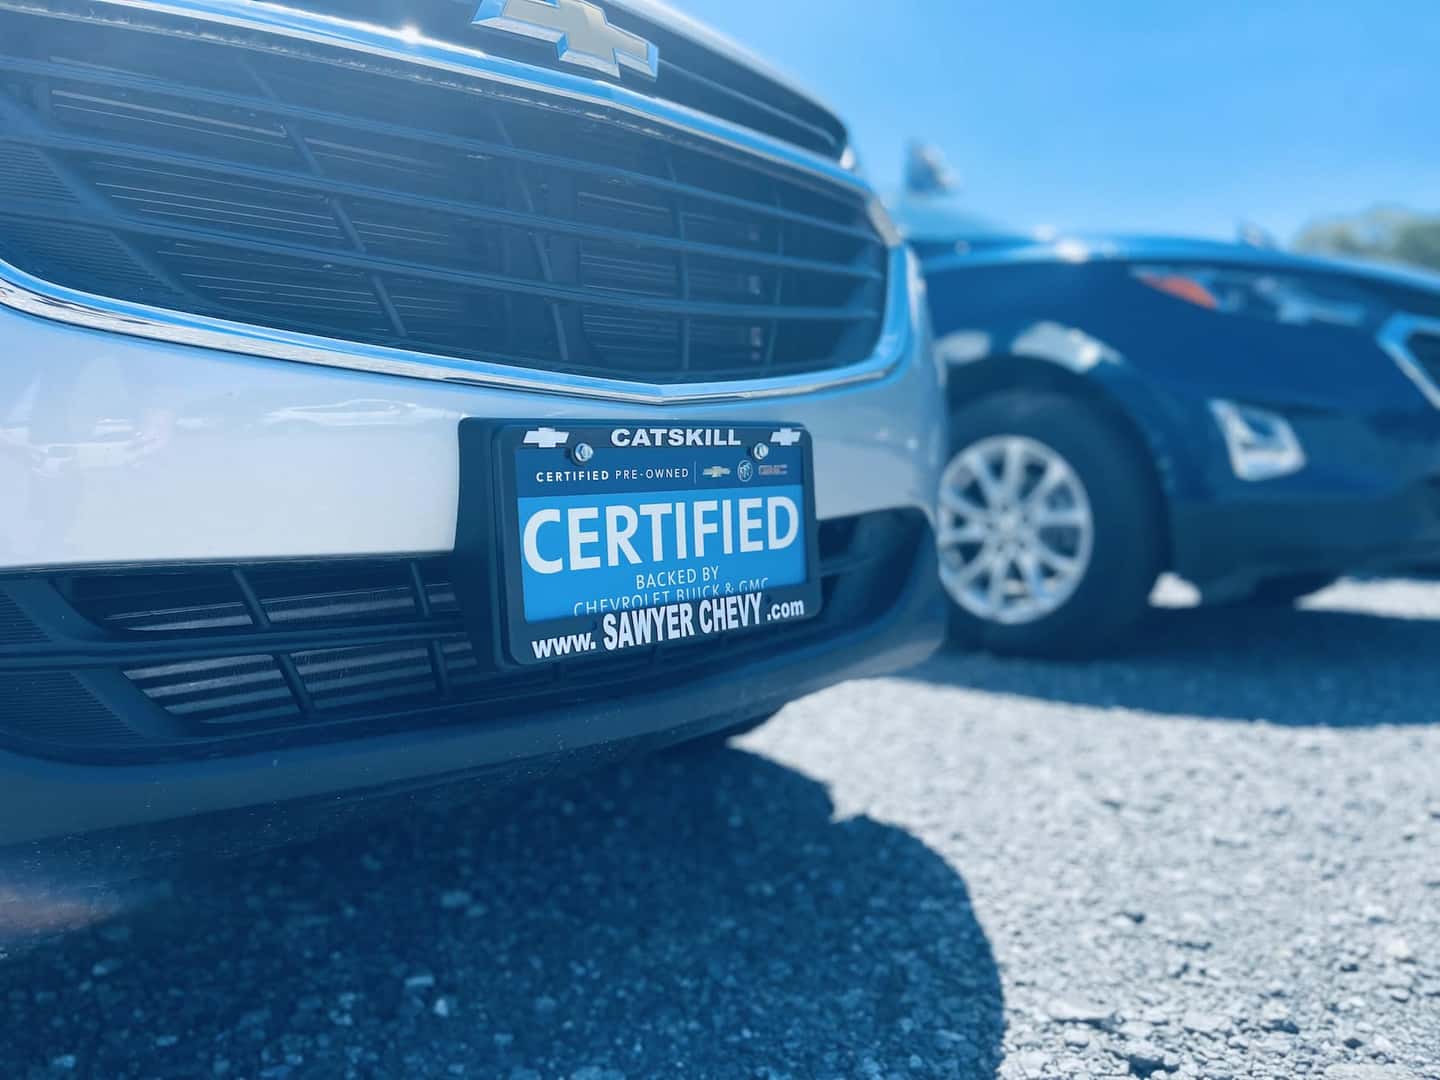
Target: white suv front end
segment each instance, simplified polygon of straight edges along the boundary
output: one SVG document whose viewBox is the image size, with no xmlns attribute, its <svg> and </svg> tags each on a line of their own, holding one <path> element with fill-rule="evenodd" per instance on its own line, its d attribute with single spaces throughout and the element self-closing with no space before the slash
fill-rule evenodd
<svg viewBox="0 0 1440 1080">
<path fill-rule="evenodd" d="M 416 0 L 401 26 L 383 21 L 389 4 L 331 0 L 296 9 L 232 0 L 0 0 L 0 801 L 0 845 L 298 799 L 518 774 L 725 729 L 838 679 L 884 672 L 923 658 L 944 631 L 934 572 L 932 501 L 945 444 L 941 379 L 930 358 L 919 276 L 864 183 L 841 166 L 845 131 L 830 114 L 747 59 L 650 4 L 608 4 L 615 72 L 506 14 L 507 4 Z M 677 580 L 675 566 L 652 566 L 633 526 L 648 505 L 657 557 L 711 555 L 696 594 L 641 590 Z M 611 541 L 559 516 L 591 486 Z M 532 640 L 582 643 L 594 655 L 519 656 Z M 553 515 L 525 485 L 542 473 L 580 487 L 553 490 Z M 604 553 L 626 588 L 583 584 Z M 635 428 L 677 433 L 666 449 L 635 446 Z"/>
</svg>

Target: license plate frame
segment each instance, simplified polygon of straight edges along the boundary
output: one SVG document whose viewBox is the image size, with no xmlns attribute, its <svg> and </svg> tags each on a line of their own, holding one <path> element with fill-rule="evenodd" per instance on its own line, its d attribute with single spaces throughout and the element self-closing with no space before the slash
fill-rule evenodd
<svg viewBox="0 0 1440 1080">
<path fill-rule="evenodd" d="M 491 656 L 500 667 L 528 667 L 600 658 L 750 634 L 809 620 L 822 610 L 813 444 L 808 430 L 796 423 L 465 419 L 460 426 L 460 501 L 454 573 L 459 605 L 478 647 L 482 635 L 492 643 Z M 627 592 L 614 590 L 614 581 L 638 574 L 657 576 Z M 794 508 L 795 540 L 773 550 L 763 545 L 784 539 L 790 512 Z M 702 556 L 697 550 L 690 526 L 705 527 Z M 742 526 L 747 543 L 761 542 L 762 550 L 739 551 Z M 640 526 L 628 538 L 624 529 L 637 520 Z M 576 549 L 572 530 L 587 538 Z M 580 526 L 571 521 L 572 509 L 584 518 Z M 598 606 L 576 614 L 575 604 Z M 658 510 L 672 503 L 673 516 Z M 583 569 L 569 564 L 578 555 Z"/>
</svg>

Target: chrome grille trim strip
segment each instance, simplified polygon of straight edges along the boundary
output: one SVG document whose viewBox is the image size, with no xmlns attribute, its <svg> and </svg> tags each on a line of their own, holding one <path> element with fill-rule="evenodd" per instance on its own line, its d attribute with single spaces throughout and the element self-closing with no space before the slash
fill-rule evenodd
<svg viewBox="0 0 1440 1080">
<path fill-rule="evenodd" d="M 886 316 L 875 351 L 862 363 L 825 371 L 742 382 L 654 384 L 546 372 L 355 343 L 177 312 L 135 303 L 114 300 L 51 284 L 0 261 L 0 304 L 24 313 L 85 328 L 257 357 L 482 387 L 645 405 L 682 405 L 798 395 L 885 378 L 902 357 L 910 325 L 909 297 L 914 271 L 903 247 L 891 250 Z"/>
<path fill-rule="evenodd" d="M 837 183 L 871 198 L 871 212 L 882 240 L 890 246 L 885 314 L 879 339 L 867 360 L 840 368 L 768 379 L 671 385 L 563 374 L 350 342 L 184 313 L 105 297 L 51 283 L 0 260 L 0 305 L 31 315 L 84 328 L 257 357 L 467 385 L 644 405 L 684 405 L 798 395 L 876 380 L 887 376 L 901 358 L 911 327 L 911 295 L 918 273 L 880 204 L 863 181 L 833 161 L 762 134 L 618 86 L 532 66 L 376 27 L 309 13 L 258 0 L 95 0 L 96 5 L 196 20 L 515 86 L 526 90 L 614 108 Z M 27 0 L 0 0 L 0 9 L 52 17 L 77 18 Z"/>
</svg>

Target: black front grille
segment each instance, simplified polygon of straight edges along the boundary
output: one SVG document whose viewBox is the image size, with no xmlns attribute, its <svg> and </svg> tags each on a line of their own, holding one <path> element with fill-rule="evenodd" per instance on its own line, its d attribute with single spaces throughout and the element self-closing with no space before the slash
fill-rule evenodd
<svg viewBox="0 0 1440 1080">
<path fill-rule="evenodd" d="M 1440 389 L 1440 332 L 1430 331 L 1417 331 L 1409 336 L 1406 342 L 1406 346 L 1414 360 L 1435 386 Z"/>
<path fill-rule="evenodd" d="M 436 355 L 569 373 L 670 383 L 742 379 L 816 371 L 861 361 L 878 341 L 885 295 L 886 251 L 860 190 L 641 121 L 624 112 L 523 92 L 493 82 L 141 11 L 55 0 L 40 13 L 0 0 L 0 259 L 62 286 L 205 316 Z"/>
<path fill-rule="evenodd" d="M 611 24 L 641 36 L 658 47 L 660 62 L 656 80 L 626 72 L 619 81 L 641 93 L 670 101 L 776 137 L 838 160 L 847 147 L 847 132 L 838 118 L 813 100 L 794 91 L 767 74 L 653 20 L 628 12 L 623 1 L 602 3 Z M 471 25 L 480 0 L 293 0 L 292 7 L 391 28 L 413 27 L 430 39 L 562 70 L 555 46 Z"/>
<path fill-rule="evenodd" d="M 895 511 L 825 522 L 819 532 L 825 607 L 818 618 L 762 633 L 522 670 L 496 668 L 488 646 L 477 651 L 463 628 L 450 580 L 449 558 L 348 560 L 118 572 L 83 572 L 0 582 L 0 600 L 10 590 L 38 621 L 53 623 L 53 643 L 0 651 L 0 737 L 30 753 L 108 761 L 229 753 L 282 742 L 316 741 L 402 727 L 488 721 L 670 687 L 857 631 L 895 607 L 909 578 L 925 523 L 918 513 Z"/>
</svg>

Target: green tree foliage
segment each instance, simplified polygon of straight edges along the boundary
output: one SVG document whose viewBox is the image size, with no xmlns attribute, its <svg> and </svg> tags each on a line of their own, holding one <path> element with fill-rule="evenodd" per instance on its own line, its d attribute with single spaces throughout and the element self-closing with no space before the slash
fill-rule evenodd
<svg viewBox="0 0 1440 1080">
<path fill-rule="evenodd" d="M 1338 217 L 1314 223 L 1302 231 L 1295 244 L 1297 250 L 1314 253 L 1352 256 L 1411 264 L 1440 271 L 1440 216 L 1425 215 L 1402 209 L 1386 207 L 1347 217 Z"/>
</svg>

